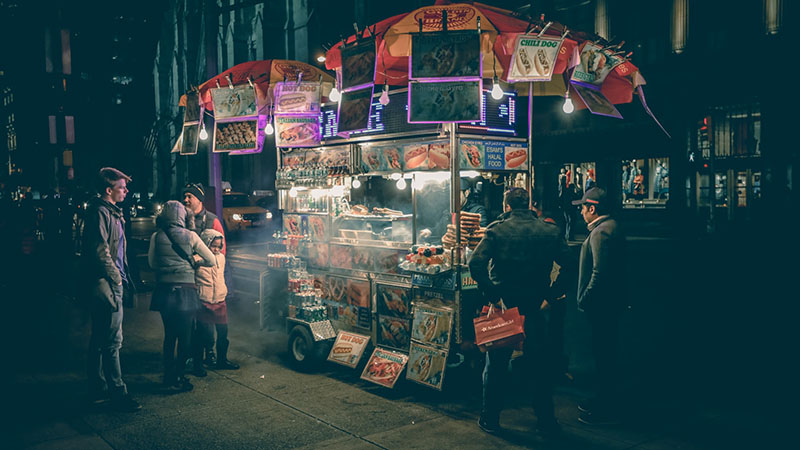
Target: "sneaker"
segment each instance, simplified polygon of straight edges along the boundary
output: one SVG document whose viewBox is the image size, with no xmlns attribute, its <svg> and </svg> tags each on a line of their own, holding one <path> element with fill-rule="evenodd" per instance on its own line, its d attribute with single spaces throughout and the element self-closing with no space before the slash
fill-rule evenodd
<svg viewBox="0 0 800 450">
<path fill-rule="evenodd" d="M 226 359 L 226 360 L 219 361 L 215 366 L 216 369 L 221 370 L 237 370 L 241 367 L 239 365 Z"/>
<path fill-rule="evenodd" d="M 616 417 L 612 415 L 608 414 L 592 413 L 584 413 L 579 416 L 578 421 L 582 423 L 587 425 L 598 426 L 613 426 L 620 425 L 621 421 Z"/>
<path fill-rule="evenodd" d="M 125 394 L 117 398 L 112 399 L 111 404 L 112 408 L 117 411 L 122 412 L 134 412 L 142 409 L 142 406 L 128 394 Z"/>
<path fill-rule="evenodd" d="M 477 422 L 480 429 L 485 432 L 489 434 L 495 434 L 499 432 L 500 428 L 499 423 L 495 422 L 493 423 L 485 420 L 481 417 Z"/>
<path fill-rule="evenodd" d="M 563 433 L 560 425 L 554 418 L 550 421 L 539 422 L 537 425 L 537 429 L 539 433 L 544 437 L 549 438 L 554 438 L 559 436 Z"/>
</svg>

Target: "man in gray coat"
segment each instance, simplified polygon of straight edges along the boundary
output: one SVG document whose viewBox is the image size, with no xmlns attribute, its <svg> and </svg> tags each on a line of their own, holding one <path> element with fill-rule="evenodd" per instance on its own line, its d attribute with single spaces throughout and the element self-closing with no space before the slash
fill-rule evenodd
<svg viewBox="0 0 800 450">
<path fill-rule="evenodd" d="M 82 267 L 83 283 L 91 311 L 92 327 L 87 363 L 90 400 L 97 404 L 111 398 L 114 409 L 131 412 L 141 409 L 140 404 L 130 397 L 122 377 L 119 352 L 122 345 L 123 297 L 125 289 L 133 289 L 127 261 L 123 213 L 118 204 L 124 200 L 128 191 L 127 184 L 132 179 L 119 170 L 107 167 L 100 170 L 97 179 L 98 197 L 92 199 L 87 209 L 83 234 Z"/>
<path fill-rule="evenodd" d="M 580 411 L 579 421 L 590 425 L 613 424 L 618 421 L 618 412 L 615 407 L 619 402 L 617 390 L 618 378 L 618 339 L 620 315 L 625 304 L 624 292 L 625 256 L 625 238 L 619 229 L 618 224 L 610 215 L 606 192 L 598 187 L 594 187 L 585 192 L 582 199 L 574 201 L 574 205 L 581 205 L 581 212 L 590 233 L 582 245 L 579 262 L 578 290 L 577 294 L 578 308 L 586 314 L 591 327 L 593 352 L 597 371 L 596 397 L 580 403 L 578 407 Z"/>
</svg>

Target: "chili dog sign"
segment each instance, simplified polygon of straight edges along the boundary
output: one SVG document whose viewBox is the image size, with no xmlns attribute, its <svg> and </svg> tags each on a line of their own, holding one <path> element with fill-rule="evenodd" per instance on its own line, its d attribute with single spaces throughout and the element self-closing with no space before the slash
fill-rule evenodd
<svg viewBox="0 0 800 450">
<path fill-rule="evenodd" d="M 505 170 L 522 171 L 528 169 L 528 152 L 526 143 L 462 139 L 459 143 L 460 168 L 464 170 Z"/>
<path fill-rule="evenodd" d="M 546 82 L 551 80 L 559 52 L 563 43 L 563 39 L 529 36 L 531 35 L 521 35 L 516 38 L 514 50 L 510 65 L 510 70 L 508 78 L 509 82 Z"/>
<path fill-rule="evenodd" d="M 328 361 L 344 365 L 348 367 L 355 368 L 358 364 L 371 337 L 344 331 L 339 331 L 335 341 L 328 356 Z"/>
<path fill-rule="evenodd" d="M 320 109 L 321 86 L 320 83 L 310 82 L 279 82 L 274 86 L 275 106 L 275 114 L 299 114 L 318 113 Z"/>
</svg>

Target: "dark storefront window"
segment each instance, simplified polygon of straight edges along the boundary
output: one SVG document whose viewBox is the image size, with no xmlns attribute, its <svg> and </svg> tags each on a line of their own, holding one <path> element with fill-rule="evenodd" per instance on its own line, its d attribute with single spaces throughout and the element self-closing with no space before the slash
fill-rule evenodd
<svg viewBox="0 0 800 450">
<path fill-rule="evenodd" d="M 624 208 L 646 208 L 651 207 L 664 208 L 669 197 L 669 157 L 653 158 L 623 160 L 621 166 L 621 181 L 622 203 Z"/>
</svg>

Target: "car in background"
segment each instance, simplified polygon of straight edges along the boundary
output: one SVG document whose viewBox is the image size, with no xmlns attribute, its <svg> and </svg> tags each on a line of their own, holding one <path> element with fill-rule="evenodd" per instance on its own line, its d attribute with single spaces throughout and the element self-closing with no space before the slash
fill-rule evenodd
<svg viewBox="0 0 800 450">
<path fill-rule="evenodd" d="M 222 220 L 227 231 L 232 232 L 239 231 L 244 229 L 265 226 L 272 220 L 273 216 L 272 212 L 260 206 L 254 204 L 250 196 L 244 193 L 236 192 L 224 192 L 222 196 Z"/>
</svg>

